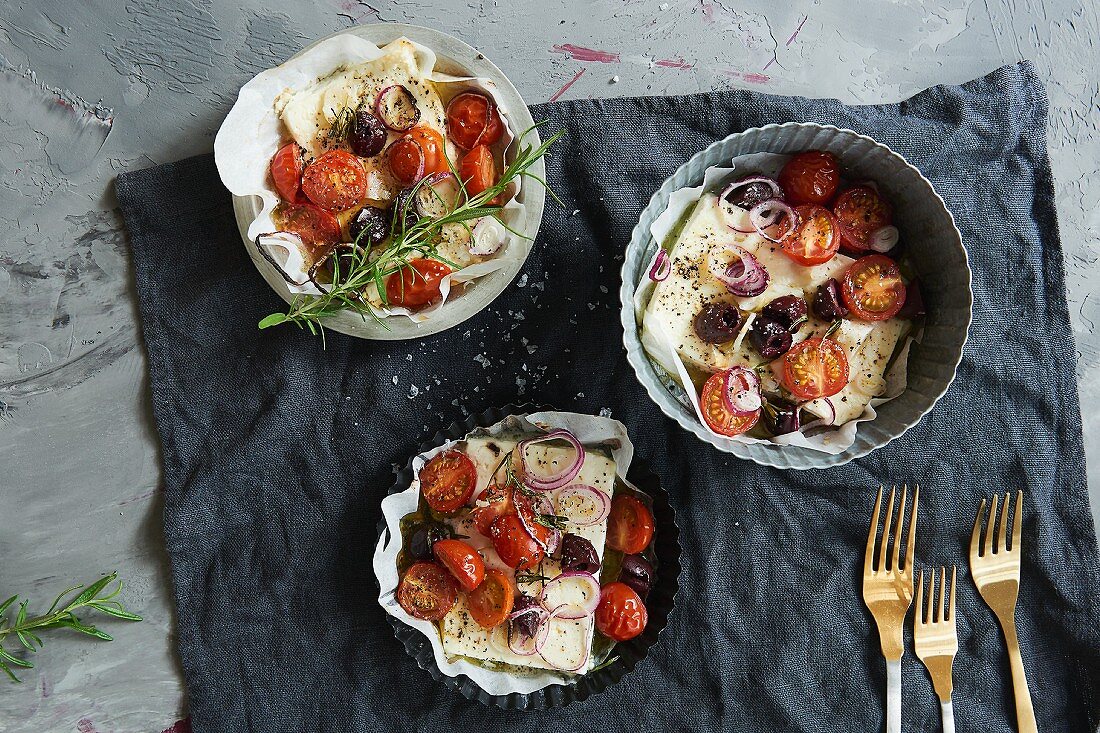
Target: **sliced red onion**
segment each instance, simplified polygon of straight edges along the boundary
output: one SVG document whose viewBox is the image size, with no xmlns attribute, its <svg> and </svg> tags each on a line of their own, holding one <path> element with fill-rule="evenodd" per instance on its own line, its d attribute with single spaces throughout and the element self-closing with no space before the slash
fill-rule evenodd
<svg viewBox="0 0 1100 733">
<path fill-rule="evenodd" d="M 581 645 L 581 659 L 577 660 L 556 660 L 546 657 L 546 645 L 549 638 L 551 623 L 555 618 L 565 618 L 560 614 L 566 610 L 563 606 L 554 609 L 540 627 L 535 637 L 535 649 L 546 662 L 557 669 L 567 672 L 576 672 L 582 669 L 587 665 L 589 657 L 588 644 Z"/>
<path fill-rule="evenodd" d="M 781 198 L 783 192 L 778 182 L 768 177 L 760 175 L 743 178 L 730 184 L 722 191 L 720 199 L 725 200 L 734 191 L 742 187 L 752 183 L 764 183 L 771 187 L 773 191 L 775 200 Z"/>
<path fill-rule="evenodd" d="M 611 501 L 607 494 L 589 485 L 583 484 L 573 484 L 560 489 L 557 495 L 557 511 L 559 515 L 564 516 L 573 524 L 579 527 L 591 526 L 602 522 L 610 513 Z M 579 505 L 578 510 L 566 511 L 566 507 L 571 500 L 575 500 Z"/>
<path fill-rule="evenodd" d="M 778 242 L 797 227 L 797 213 L 788 205 L 779 199 L 770 199 L 754 206 L 749 213 L 750 220 L 759 234 L 772 242 Z M 782 233 L 774 237 L 765 230 L 778 223 L 784 218 L 788 226 Z"/>
<path fill-rule="evenodd" d="M 414 200 L 415 209 L 421 217 L 439 218 L 453 211 L 457 204 L 461 193 L 461 188 L 454 174 L 449 171 L 435 173 L 424 179 L 416 189 Z"/>
<path fill-rule="evenodd" d="M 770 281 L 770 275 L 764 266 L 756 257 L 733 244 L 727 243 L 721 247 L 730 250 L 739 256 L 734 262 L 722 263 L 717 262 L 713 250 L 708 262 L 708 269 L 718 280 L 722 282 L 733 295 L 740 297 L 753 297 L 761 294 L 766 290 Z"/>
<path fill-rule="evenodd" d="M 472 228 L 472 239 L 468 250 L 471 254 L 479 256 L 487 256 L 492 255 L 499 251 L 505 242 L 504 229 L 493 217 L 487 216 L 479 219 Z"/>
<path fill-rule="evenodd" d="M 869 247 L 873 250 L 880 253 L 884 253 L 888 252 L 896 246 L 899 240 L 899 230 L 891 224 L 878 229 L 872 233 L 868 239 Z"/>
<path fill-rule="evenodd" d="M 598 606 L 600 598 L 600 586 L 598 580 L 590 573 L 573 571 L 562 573 L 544 585 L 540 598 L 541 607 L 548 610 L 554 609 L 560 619 L 578 620 L 593 614 Z"/>
<path fill-rule="evenodd" d="M 672 268 L 672 263 L 667 251 L 662 248 L 658 253 L 652 267 L 649 272 L 650 279 L 656 282 L 660 282 L 665 280 L 670 276 Z"/>
<path fill-rule="evenodd" d="M 830 398 L 823 398 L 819 401 L 823 403 L 828 407 L 830 413 L 830 417 L 823 417 L 801 426 L 801 431 L 806 431 L 817 427 L 830 426 L 835 425 L 836 415 L 836 408 Z"/>
<path fill-rule="evenodd" d="M 536 638 L 541 630 L 541 625 L 535 636 L 526 636 L 525 634 L 518 632 L 517 625 L 510 623 L 507 631 L 508 649 L 519 656 L 533 656 L 536 652 Z M 530 610 L 535 610 L 535 606 Z"/>
<path fill-rule="evenodd" d="M 402 132 L 410 130 L 419 121 L 421 113 L 411 92 L 404 85 L 392 85 L 380 90 L 375 102 L 375 113 L 385 126 L 391 130 Z"/>
<path fill-rule="evenodd" d="M 727 371 L 723 393 L 724 401 L 727 408 L 736 415 L 741 417 L 753 414 L 761 407 L 762 401 L 759 389 L 759 379 L 754 371 L 743 367 L 733 367 Z"/>
<path fill-rule="evenodd" d="M 548 615 L 548 611 L 538 604 L 533 604 L 513 611 L 508 615 L 508 620 L 513 621 L 527 614 L 533 614 L 537 615 L 539 619 L 539 624 Z"/>
<path fill-rule="evenodd" d="M 516 450 L 521 464 L 522 474 L 521 479 L 526 486 L 539 491 L 549 491 L 565 485 L 578 474 L 585 458 L 584 448 L 574 435 L 563 429 L 558 429 L 538 437 L 523 441 L 517 445 Z M 526 448 L 536 443 L 545 442 L 554 440 L 564 440 L 572 446 L 576 454 L 573 463 L 560 471 L 547 476 L 536 476 L 526 461 Z"/>
</svg>

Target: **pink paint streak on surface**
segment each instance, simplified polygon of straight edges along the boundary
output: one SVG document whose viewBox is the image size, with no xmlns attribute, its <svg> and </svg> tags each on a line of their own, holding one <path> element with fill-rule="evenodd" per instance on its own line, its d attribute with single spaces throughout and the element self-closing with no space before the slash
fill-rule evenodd
<svg viewBox="0 0 1100 733">
<path fill-rule="evenodd" d="M 82 718 L 77 723 L 77 730 L 81 733 L 97 733 L 95 726 L 89 718 Z"/>
<path fill-rule="evenodd" d="M 714 3 L 707 0 L 703 0 L 701 4 L 703 18 L 705 22 L 710 23 L 714 22 Z"/>
<path fill-rule="evenodd" d="M 734 70 L 725 69 L 720 71 L 725 75 L 734 78 L 740 79 L 747 82 L 757 84 L 764 84 L 770 82 L 770 76 L 762 73 L 754 72 L 745 72 Z"/>
<path fill-rule="evenodd" d="M 574 77 L 556 92 L 549 100 L 550 102 L 557 101 L 585 72 L 587 68 L 583 68 L 576 73 Z"/>
<path fill-rule="evenodd" d="M 564 53 L 574 60 L 607 63 L 619 63 L 621 59 L 619 54 L 611 52 L 591 49 L 571 44 L 553 45 L 553 51 L 559 53 Z"/>
<path fill-rule="evenodd" d="M 162 732 L 164 733 L 192 733 L 191 719 L 188 717 L 178 721 L 169 728 Z"/>
<path fill-rule="evenodd" d="M 762 69 L 762 71 L 766 71 L 771 65 L 775 63 L 776 59 L 772 58 Z"/>
<path fill-rule="evenodd" d="M 785 46 L 790 46 L 795 40 L 801 30 L 808 19 L 808 15 L 803 15 L 802 19 L 798 26 L 786 42 Z"/>
<path fill-rule="evenodd" d="M 690 70 L 694 68 L 694 64 L 686 62 L 683 58 L 678 57 L 670 59 L 661 59 L 654 62 L 655 66 L 666 68 L 671 68 L 685 70 Z"/>
</svg>

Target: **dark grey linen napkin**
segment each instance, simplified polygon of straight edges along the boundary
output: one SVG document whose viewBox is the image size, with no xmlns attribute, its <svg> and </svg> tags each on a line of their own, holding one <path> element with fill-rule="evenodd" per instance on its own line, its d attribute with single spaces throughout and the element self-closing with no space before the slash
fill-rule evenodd
<svg viewBox="0 0 1100 733">
<path fill-rule="evenodd" d="M 534 116 L 568 132 L 548 162 L 549 181 L 567 206 L 549 205 L 537 244 L 520 278 L 486 311 L 455 329 L 414 342 L 365 342 L 330 333 L 327 344 L 291 327 L 258 332 L 257 320 L 283 305 L 256 273 L 239 239 L 228 196 L 208 155 L 118 176 L 118 194 L 130 233 L 166 482 L 165 532 L 178 608 L 179 646 L 195 731 L 440 731 L 875 730 L 883 727 L 885 673 L 872 620 L 859 596 L 862 555 L 873 491 L 881 483 L 921 483 L 918 565 L 959 565 L 955 710 L 960 730 L 1015 730 L 1008 662 L 995 618 L 977 595 L 966 570 L 966 546 L 976 506 L 989 493 L 1023 487 L 1027 495 L 1019 633 L 1041 731 L 1095 729 L 1100 713 L 1100 570 L 1087 497 L 1074 361 L 1045 132 L 1048 102 L 1031 66 L 1023 62 L 961 86 L 937 86 L 899 104 L 862 107 L 736 91 L 678 97 L 575 101 L 537 106 Z M 868 134 L 903 154 L 932 180 L 957 218 L 974 268 L 975 319 L 956 382 L 934 411 L 898 441 L 844 467 L 788 473 L 731 458 L 687 435 L 652 405 L 625 362 L 617 296 L 623 249 L 649 195 L 690 155 L 733 131 L 789 120 L 834 124 Z M 405 654 L 377 602 L 371 563 L 379 505 L 393 474 L 423 439 L 460 416 L 524 398 L 590 413 L 607 407 L 628 426 L 638 450 L 664 479 L 680 519 L 684 567 L 678 604 L 658 647 L 619 685 L 565 709 L 520 714 L 481 706 L 434 681 Z M 904 729 L 938 730 L 939 707 L 910 643 L 902 668 Z"/>
</svg>

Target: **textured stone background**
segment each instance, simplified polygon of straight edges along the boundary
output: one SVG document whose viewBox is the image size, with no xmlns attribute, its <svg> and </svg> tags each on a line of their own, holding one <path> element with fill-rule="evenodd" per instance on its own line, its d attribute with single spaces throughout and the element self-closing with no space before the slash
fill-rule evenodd
<svg viewBox="0 0 1100 733">
<path fill-rule="evenodd" d="M 52 636 L 21 687 L 0 683 L 0 732 L 157 733 L 186 713 L 174 651 L 171 612 L 160 530 L 159 457 L 150 414 L 124 234 L 111 192 L 116 173 L 211 150 L 214 133 L 244 82 L 317 38 L 355 24 L 397 20 L 448 30 L 481 49 L 505 71 L 530 103 L 560 98 L 670 94 L 736 87 L 870 103 L 896 101 L 931 84 L 962 82 L 1020 58 L 1032 58 L 1047 84 L 1051 102 L 1050 137 L 1089 452 L 1100 448 L 1100 353 L 1097 244 L 1100 227 L 1100 137 L 1097 133 L 1100 18 L 1094 2 L 978 0 L 791 2 L 715 0 L 482 1 L 306 0 L 295 2 L 200 0 L 9 1 L 0 3 L 0 439 L 0 598 L 19 591 L 45 603 L 62 587 L 117 568 L 129 583 L 124 599 L 148 620 L 140 624 L 107 623 L 118 640 L 108 645 Z M 1093 487 L 1100 486 L 1100 461 L 1089 464 Z"/>
</svg>

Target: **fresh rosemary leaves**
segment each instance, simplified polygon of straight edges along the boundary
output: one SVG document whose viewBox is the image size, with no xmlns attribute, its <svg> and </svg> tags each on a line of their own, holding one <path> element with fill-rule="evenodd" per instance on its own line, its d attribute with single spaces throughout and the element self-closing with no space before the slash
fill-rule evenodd
<svg viewBox="0 0 1100 733">
<path fill-rule="evenodd" d="M 108 592 L 108 586 L 117 579 L 117 573 L 111 573 L 87 586 L 74 586 L 67 589 L 58 596 L 45 614 L 29 617 L 27 610 L 28 600 L 24 599 L 15 606 L 20 597 L 14 595 L 0 604 L 0 669 L 15 682 L 21 681 L 13 671 L 13 667 L 32 668 L 34 664 L 15 655 L 3 647 L 5 640 L 12 636 L 30 653 L 36 652 L 44 645 L 38 633 L 48 629 L 69 628 L 83 634 L 107 641 L 113 640 L 110 635 L 83 621 L 74 614 L 79 609 L 92 609 L 117 618 L 133 621 L 141 621 L 141 617 L 126 610 L 120 601 L 114 600 L 122 589 L 121 580 L 113 590 Z M 63 602 L 70 595 L 70 600 Z"/>
</svg>

